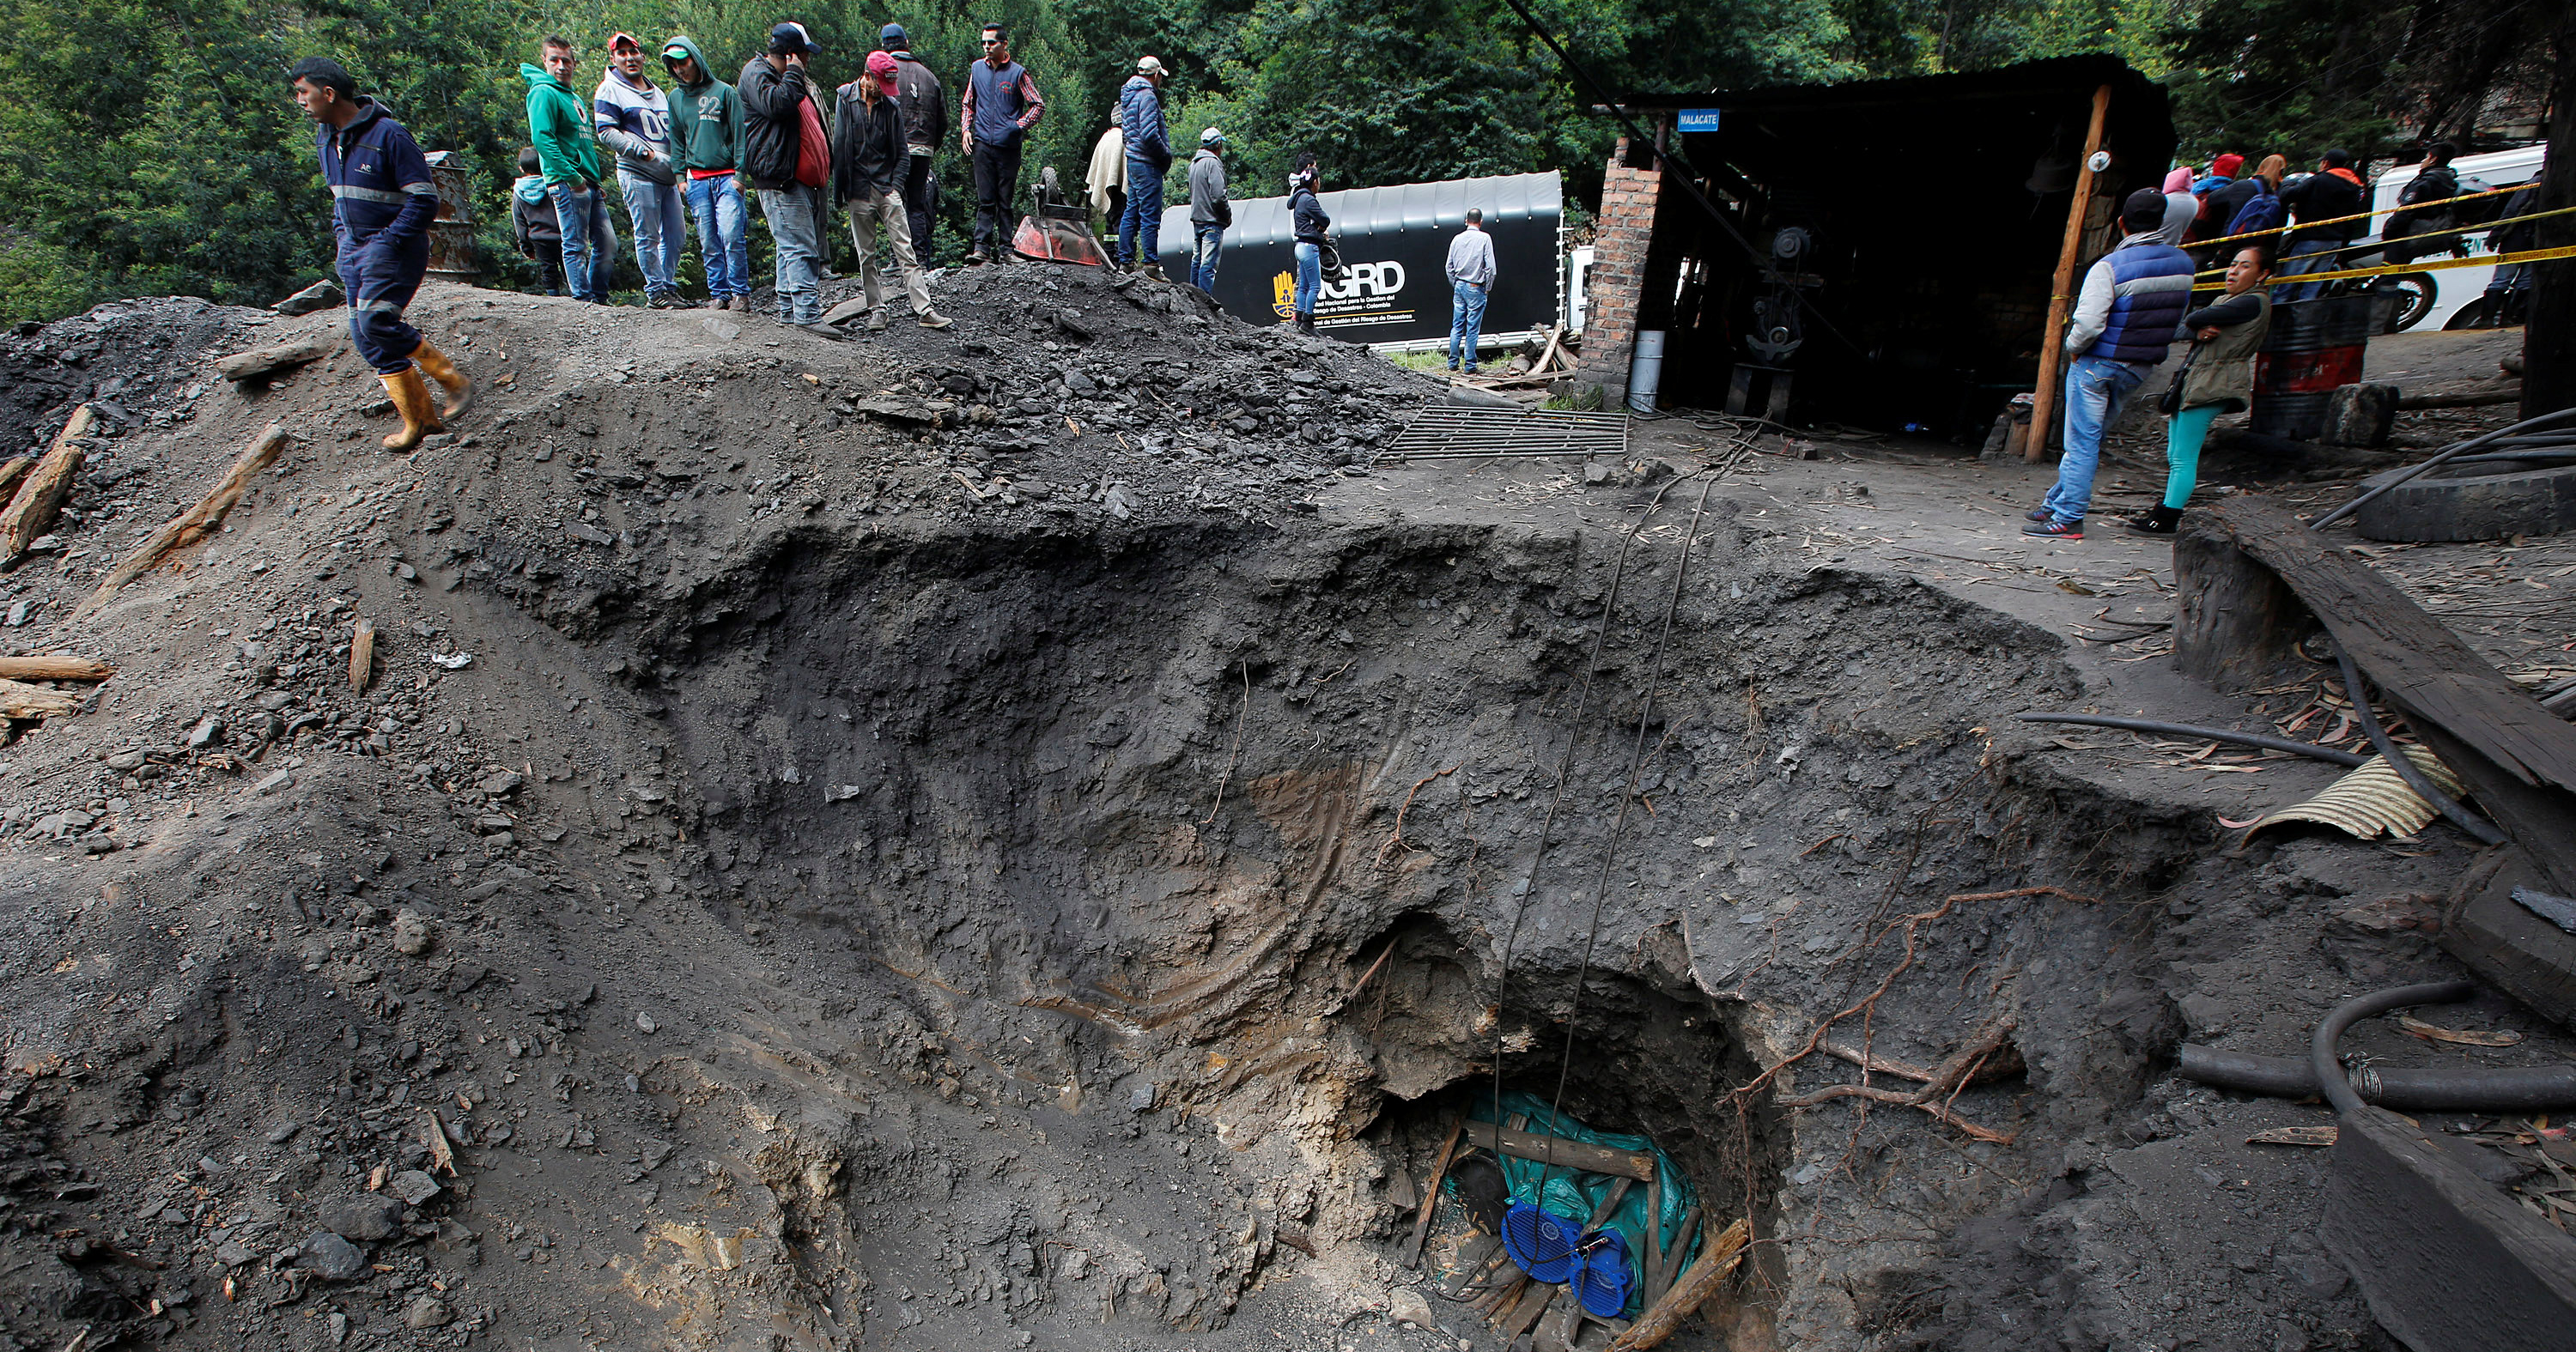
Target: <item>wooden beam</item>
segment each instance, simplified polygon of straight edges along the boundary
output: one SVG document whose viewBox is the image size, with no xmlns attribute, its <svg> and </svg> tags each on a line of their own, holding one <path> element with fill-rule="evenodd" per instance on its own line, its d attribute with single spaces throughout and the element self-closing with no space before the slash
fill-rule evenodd
<svg viewBox="0 0 2576 1352">
<path fill-rule="evenodd" d="M 283 369 L 304 365 L 327 356 L 337 347 L 339 339 L 336 333 L 327 337 L 293 342 L 242 352 L 225 357 L 216 363 L 217 373 L 227 380 L 238 382 L 271 376 Z"/>
<path fill-rule="evenodd" d="M 1611 1352 L 1640 1352 L 1663 1342 L 1716 1291 L 1720 1283 L 1740 1262 L 1751 1237 L 1749 1222 L 1740 1218 L 1704 1250 L 1685 1276 L 1632 1326 L 1610 1344 Z"/>
<path fill-rule="evenodd" d="M 1622 1151 L 1563 1138 L 1554 1138 L 1484 1122 L 1466 1123 L 1469 1141 L 1497 1153 L 1535 1162 L 1552 1161 L 1557 1165 L 1584 1172 L 1605 1174 L 1641 1181 L 1651 1181 L 1655 1172 L 1655 1155 L 1651 1152 Z"/>
<path fill-rule="evenodd" d="M 220 527 L 226 515 L 245 493 L 256 475 L 270 467 L 293 438 L 280 424 L 271 423 L 246 446 L 220 481 L 192 507 L 167 522 L 112 570 L 80 608 L 74 618 L 92 613 L 106 602 L 115 591 L 152 568 L 168 553 L 197 543 Z"/>
<path fill-rule="evenodd" d="M 2056 269 L 2052 277 L 2051 294 L 2034 399 L 2033 415 L 2024 454 L 2026 461 L 2036 463 L 2044 458 L 2058 411 L 2058 387 L 2065 359 L 2064 335 L 2076 287 L 2076 272 L 2095 182 L 2091 159 L 2102 147 L 2112 86 L 2106 82 L 2093 95 L 2088 133 Z"/>
<path fill-rule="evenodd" d="M 360 618 L 354 624 L 350 651 L 349 678 L 352 690 L 363 695 L 371 682 L 374 674 L 374 644 L 377 628 L 371 619 Z"/>
<path fill-rule="evenodd" d="M 2220 500 L 2205 512 L 2206 520 L 2240 550 L 2279 578 L 2463 782 L 2482 808 L 2537 861 L 2561 894 L 2576 892 L 2576 728 L 2550 712 L 2358 557 L 2315 532 L 2285 508 L 2261 496 L 2241 495 Z M 2228 632 L 2177 611 L 2176 666 L 2187 671 L 2224 665 L 2227 654 L 2202 650 Z M 2191 604 L 2194 588 L 2182 584 L 2186 559 L 2177 547 L 2178 605 Z"/>
<path fill-rule="evenodd" d="M 0 678 L 0 717 L 15 719 L 35 719 L 76 713 L 81 703 L 81 696 Z"/>
<path fill-rule="evenodd" d="M 64 655 L 0 656 L 0 678 L 24 681 L 51 680 L 104 681 L 116 672 L 113 666 L 99 659 Z"/>
<path fill-rule="evenodd" d="M 0 461 L 0 503 L 5 503 L 21 477 L 31 470 L 38 460 L 33 456 L 20 456 Z"/>
<path fill-rule="evenodd" d="M 84 457 L 78 441 L 87 434 L 95 416 L 91 405 L 85 403 L 75 409 L 42 458 L 24 480 L 4 512 L 0 512 L 0 562 L 13 562 L 24 555 L 33 541 L 48 530 L 72 486 Z"/>
<path fill-rule="evenodd" d="M 1402 1265 L 1409 1269 L 1419 1267 L 1429 1224 L 1437 1205 L 1442 1181 L 1460 1140 L 1465 1121 L 1463 1113 L 1453 1124 L 1437 1155 L 1418 1210 L 1413 1230 L 1402 1255 Z"/>
</svg>

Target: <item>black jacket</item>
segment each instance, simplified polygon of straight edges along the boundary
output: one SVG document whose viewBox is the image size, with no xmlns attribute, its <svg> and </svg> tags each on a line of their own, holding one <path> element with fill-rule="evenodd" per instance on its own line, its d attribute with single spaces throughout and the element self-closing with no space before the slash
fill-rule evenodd
<svg viewBox="0 0 2576 1352">
<path fill-rule="evenodd" d="M 892 52 L 897 62 L 897 104 L 904 122 L 907 145 L 923 146 L 934 152 L 947 142 L 949 130 L 948 107 L 940 83 L 928 67 L 909 52 Z"/>
<path fill-rule="evenodd" d="M 859 202 L 880 192 L 899 191 L 910 166 L 904 118 L 895 98 L 881 94 L 872 105 L 864 99 L 857 81 L 837 91 L 837 109 L 833 132 L 833 182 L 836 193 L 843 203 Z"/>
<path fill-rule="evenodd" d="M 1292 225 L 1294 240 L 1299 243 L 1321 244 L 1326 242 L 1331 219 L 1321 206 L 1319 200 L 1310 188 L 1301 186 L 1291 197 Z"/>
<path fill-rule="evenodd" d="M 2202 233 L 2213 238 L 2226 233 L 2226 227 L 2260 190 L 2261 185 L 2252 173 L 2248 173 L 2225 186 L 2214 190 L 2208 196 L 2209 206 Z"/>
<path fill-rule="evenodd" d="M 737 89 L 744 116 L 743 149 L 740 171 L 755 189 L 778 190 L 795 181 L 802 128 L 799 104 L 814 97 L 805 71 L 776 64 L 766 55 L 754 58 L 742 70 Z"/>
<path fill-rule="evenodd" d="M 2332 172 L 2318 172 L 2279 193 L 2284 205 L 2299 222 L 2319 221 L 2355 215 L 2364 210 L 2364 189 Z M 2369 231 L 2368 221 L 2352 220 L 2329 226 L 2303 226 L 2287 236 L 2291 243 L 2314 239 L 2342 244 L 2360 238 Z"/>
</svg>

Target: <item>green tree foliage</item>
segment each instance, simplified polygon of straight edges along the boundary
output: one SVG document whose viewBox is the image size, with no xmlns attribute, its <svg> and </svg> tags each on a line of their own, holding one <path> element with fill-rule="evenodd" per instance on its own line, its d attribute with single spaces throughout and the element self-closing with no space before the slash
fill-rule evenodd
<svg viewBox="0 0 2576 1352">
<path fill-rule="evenodd" d="M 651 48 L 675 31 L 695 36 L 722 78 L 733 80 L 783 12 L 708 0 L 141 0 L 108 22 L 74 0 L 0 0 L 11 43 L 0 51 L 0 322 L 53 317 L 117 295 L 174 291 L 257 304 L 329 272 L 329 204 L 313 161 L 313 132 L 288 97 L 281 72 L 300 55 L 331 54 L 409 125 L 426 150 L 458 152 L 473 173 L 484 264 L 496 284 L 526 284 L 536 274 L 510 245 L 507 191 L 525 135 L 520 65 L 550 31 L 576 40 L 584 95 L 601 75 L 609 33 L 631 31 Z M 1025 155 L 1029 179 L 1050 165 L 1073 193 L 1139 55 L 1158 55 L 1174 73 L 1163 93 L 1177 153 L 1166 200 L 1180 200 L 1200 127 L 1225 128 L 1237 196 L 1277 195 L 1295 153 L 1313 151 L 1340 187 L 1561 168 L 1578 200 L 1596 189 L 1615 128 L 1502 0 L 990 0 L 899 0 L 895 9 L 843 0 L 793 6 L 825 48 L 815 73 L 828 86 L 854 79 L 885 21 L 899 21 L 956 98 L 986 19 L 1002 20 L 1049 103 Z M 1523 0 L 1584 66 L 1613 90 L 1698 90 L 1974 69 L 2045 56 L 2109 50 L 2170 81 L 2191 149 L 2279 147 L 2302 156 L 2330 140 L 2365 153 L 2387 146 L 2398 118 L 2462 120 L 2475 113 L 2473 91 L 2517 61 L 2530 0 Z M 974 212 L 968 160 L 943 151 L 936 258 L 962 253 Z"/>
</svg>

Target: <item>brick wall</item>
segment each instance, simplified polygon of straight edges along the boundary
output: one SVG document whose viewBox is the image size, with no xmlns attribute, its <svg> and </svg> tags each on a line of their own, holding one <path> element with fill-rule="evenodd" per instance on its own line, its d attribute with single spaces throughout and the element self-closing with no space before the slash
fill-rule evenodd
<svg viewBox="0 0 2576 1352">
<path fill-rule="evenodd" d="M 1604 390 L 1604 408 L 1615 408 L 1625 399 L 1646 260 L 1660 196 L 1661 174 L 1656 168 L 1632 169 L 1625 166 L 1627 143 L 1622 139 L 1607 168 L 1595 237 L 1595 260 L 1588 275 L 1583 354 L 1573 379 L 1576 388 L 1598 385 Z"/>
</svg>

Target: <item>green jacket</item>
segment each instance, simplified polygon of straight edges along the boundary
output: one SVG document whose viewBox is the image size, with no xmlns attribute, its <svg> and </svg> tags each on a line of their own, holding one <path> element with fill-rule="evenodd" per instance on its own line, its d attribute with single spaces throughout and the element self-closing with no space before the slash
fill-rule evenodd
<svg viewBox="0 0 2576 1352">
<path fill-rule="evenodd" d="M 680 84 L 675 73 L 668 97 L 671 122 L 670 139 L 674 168 L 685 176 L 689 170 L 735 169 L 739 166 L 743 122 L 736 87 L 715 78 L 696 42 L 685 35 L 673 36 L 664 46 L 681 46 L 696 60 L 701 76 L 700 84 Z"/>
<path fill-rule="evenodd" d="M 603 172 L 593 137 L 591 107 L 562 82 L 537 65 L 522 63 L 518 70 L 529 86 L 526 108 L 532 143 L 538 152 L 543 176 L 549 185 L 568 182 L 597 185 Z"/>
</svg>

